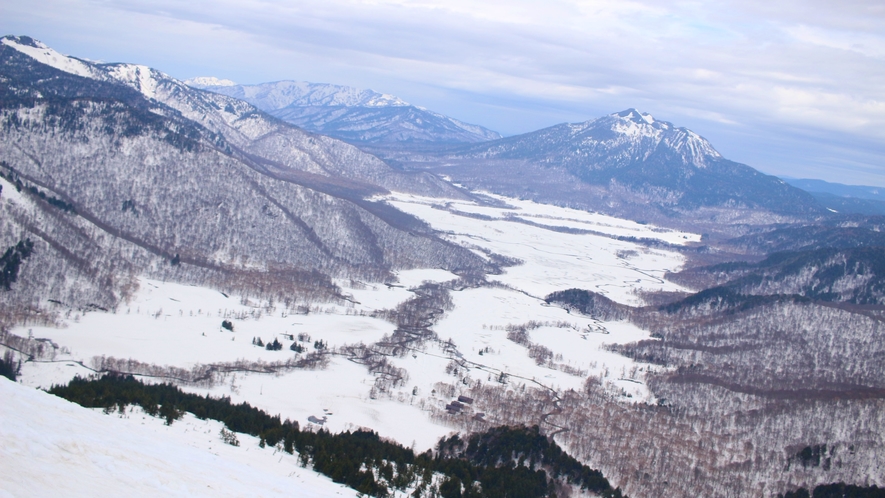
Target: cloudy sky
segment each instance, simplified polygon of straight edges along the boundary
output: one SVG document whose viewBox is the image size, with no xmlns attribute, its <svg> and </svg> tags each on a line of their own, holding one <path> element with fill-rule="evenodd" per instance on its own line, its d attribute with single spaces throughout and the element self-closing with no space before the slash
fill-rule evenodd
<svg viewBox="0 0 885 498">
<path fill-rule="evenodd" d="M 65 54 L 111 62 L 135 62 L 150 65 L 181 79 L 212 75 L 247 84 L 287 79 L 344 84 L 394 94 L 412 103 L 512 135 L 567 121 L 578 122 L 632 107 L 705 135 L 723 155 L 772 174 L 885 187 L 885 4 L 880 0 L 744 0 L 740 1 L 520 0 L 305 0 L 282 2 L 263 0 L 182 1 L 178 0 L 0 0 L 0 25 L 5 34 L 31 35 Z"/>
</svg>

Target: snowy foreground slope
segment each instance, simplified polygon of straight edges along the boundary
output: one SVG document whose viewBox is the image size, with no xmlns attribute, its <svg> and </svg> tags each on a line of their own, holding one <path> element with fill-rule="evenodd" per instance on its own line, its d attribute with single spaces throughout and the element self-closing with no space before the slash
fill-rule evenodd
<svg viewBox="0 0 885 498">
<path fill-rule="evenodd" d="M 203 421 L 189 415 L 167 427 L 161 419 L 148 416 L 138 410 L 107 415 L 99 411 L 87 409 L 40 391 L 14 383 L 0 376 L 0 442 L 0 497 L 76 496 L 218 496 L 290 496 L 309 497 L 354 496 L 356 492 L 297 465 L 297 456 L 258 447 L 257 438 L 239 434 L 240 447 L 224 444 L 219 435 L 222 424 L 212 421 Z"/>
</svg>

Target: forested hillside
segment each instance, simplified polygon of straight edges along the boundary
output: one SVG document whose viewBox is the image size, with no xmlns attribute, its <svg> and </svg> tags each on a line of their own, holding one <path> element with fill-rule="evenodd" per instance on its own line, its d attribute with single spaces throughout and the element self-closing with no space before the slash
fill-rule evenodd
<svg viewBox="0 0 885 498">
<path fill-rule="evenodd" d="M 867 246 L 849 249 L 829 248 L 804 251 L 776 253 L 757 263 L 736 262 L 695 268 L 671 275 L 671 279 L 691 287 L 704 286 L 717 286 L 721 289 L 744 295 L 796 295 L 819 301 L 838 302 L 865 305 L 885 305 L 885 246 Z"/>
<path fill-rule="evenodd" d="M 423 223 L 387 205 L 365 198 L 395 186 L 414 191 L 456 191 L 426 175 L 404 175 L 350 146 L 327 138 L 311 136 L 230 98 L 194 90 L 144 67 L 117 65 L 92 66 L 80 63 L 94 73 L 84 77 L 41 64 L 5 42 L 0 45 L 0 93 L 3 97 L 0 118 L 3 228 L 0 244 L 4 250 L 29 239 L 33 245 L 27 262 L 5 277 L 13 292 L 3 302 L 5 323 L 15 323 L 52 302 L 77 307 L 113 308 L 134 290 L 134 277 L 141 274 L 290 300 L 338 299 L 331 276 L 348 276 L 377 280 L 389 279 L 393 269 L 430 265 L 466 272 L 483 269 L 485 262 L 471 253 L 440 240 Z M 140 76 L 131 81 L 122 78 L 131 70 Z M 218 99 L 228 99 L 227 112 Z M 199 123 L 185 116 L 199 114 Z"/>
</svg>

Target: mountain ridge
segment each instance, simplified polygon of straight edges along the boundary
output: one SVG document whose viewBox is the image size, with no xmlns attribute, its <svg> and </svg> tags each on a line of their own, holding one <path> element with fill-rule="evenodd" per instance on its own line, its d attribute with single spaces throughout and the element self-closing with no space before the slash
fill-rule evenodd
<svg viewBox="0 0 885 498">
<path fill-rule="evenodd" d="M 802 179 L 784 178 L 785 182 L 793 186 L 809 192 L 818 202 L 834 212 L 841 213 L 868 215 L 885 215 L 885 189 L 873 186 L 849 185 L 814 179 Z"/>
<path fill-rule="evenodd" d="M 244 100 L 281 119 L 307 130 L 356 143 L 474 143 L 500 138 L 500 134 L 480 126 L 467 123 L 408 103 L 392 95 L 346 86 L 285 80 L 255 85 L 206 85 L 190 79 L 194 87 Z"/>
</svg>

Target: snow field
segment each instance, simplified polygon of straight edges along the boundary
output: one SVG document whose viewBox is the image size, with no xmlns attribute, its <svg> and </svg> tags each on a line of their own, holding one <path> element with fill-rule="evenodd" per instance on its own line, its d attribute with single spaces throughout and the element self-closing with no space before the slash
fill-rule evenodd
<svg viewBox="0 0 885 498">
<path fill-rule="evenodd" d="M 602 214 L 542 204 L 528 200 L 509 198 L 483 191 L 483 195 L 505 202 L 512 209 L 481 206 L 465 201 L 449 201 L 454 210 L 485 215 L 498 219 L 505 219 L 509 217 L 516 217 L 551 227 L 565 227 L 593 231 L 609 235 L 616 236 L 656 239 L 672 244 L 679 245 L 700 241 L 700 234 L 660 228 Z"/>
<path fill-rule="evenodd" d="M 148 66 L 132 64 L 116 64 L 109 67 L 108 74 L 112 77 L 140 92 L 146 97 L 150 99 L 156 98 L 158 83 L 151 70 Z"/>
<path fill-rule="evenodd" d="M 334 357 L 327 368 L 322 370 L 298 370 L 277 376 L 254 374 L 238 374 L 230 376 L 227 384 L 208 389 L 183 387 L 185 391 L 216 396 L 230 396 L 232 401 L 237 403 L 245 401 L 271 414 L 280 414 L 282 418 L 298 421 L 301 426 L 310 426 L 309 417 L 326 421 L 322 425 L 333 433 L 364 428 L 373 430 L 383 437 L 393 439 L 408 447 L 414 446 L 419 453 L 435 446 L 439 438 L 451 432 L 451 428 L 433 423 L 422 411 L 421 407 L 381 396 L 377 399 L 372 399 L 369 393 L 376 379 L 365 367 L 340 357 Z"/>
<path fill-rule="evenodd" d="M 620 303 L 634 305 L 641 304 L 634 291 L 641 289 L 649 291 L 658 290 L 677 291 L 685 289 L 662 279 L 667 271 L 677 270 L 685 259 L 678 253 L 643 246 L 598 235 L 565 233 L 509 221 L 503 217 L 493 220 L 481 220 L 460 215 L 438 208 L 440 200 L 395 193 L 388 201 L 397 208 L 421 218 L 436 229 L 449 234 L 450 240 L 470 246 L 479 246 L 496 253 L 520 259 L 525 264 L 506 268 L 504 274 L 488 277 L 538 297 L 542 297 L 554 291 L 572 288 L 582 288 L 598 292 Z M 545 212 L 553 216 L 563 214 L 564 208 L 535 204 L 528 201 L 518 201 L 538 212 Z M 638 224 L 647 231 L 635 236 L 654 236 L 657 232 Z"/>
<path fill-rule="evenodd" d="M 128 408 L 125 416 L 117 413 L 107 415 L 97 410 L 90 410 L 51 395 L 0 378 L 0 421 L 0 439 L 3 443 L 0 447 L 0 497 L 49 496 L 87 497 L 100 496 L 182 496 L 240 497 L 245 496 L 297 496 L 302 497 L 357 496 L 356 492 L 297 464 L 297 457 L 271 448 L 259 449 L 257 438 L 242 434 L 235 434 L 241 445 L 236 447 L 223 443 L 220 438 L 221 422 L 200 420 L 189 414 L 167 427 L 161 419 L 148 416 L 139 409 Z"/>
<path fill-rule="evenodd" d="M 318 313 L 298 314 L 276 308 L 263 307 L 253 304 L 242 304 L 240 300 L 210 289 L 145 279 L 140 279 L 140 288 L 132 302 L 120 306 L 116 313 L 90 312 L 67 319 L 67 328 L 29 327 L 24 335 L 31 334 L 35 337 L 47 338 L 69 349 L 73 357 L 89 360 L 94 356 L 111 356 L 122 359 L 131 358 L 143 362 L 187 368 L 200 364 L 241 360 L 283 361 L 293 355 L 288 348 L 294 342 L 284 335 L 309 334 L 311 342 L 301 343 L 309 351 L 313 351 L 313 342 L 321 340 L 331 347 L 361 342 L 371 343 L 394 331 L 394 324 L 367 316 Z M 277 339 L 284 345 L 283 351 L 271 351 L 251 345 L 254 336 L 267 343 Z M 235 329 L 232 333 L 221 326 L 223 320 L 229 320 Z"/>
<path fill-rule="evenodd" d="M 379 283 L 370 283 L 356 282 L 355 286 L 350 280 L 338 279 L 333 282 L 355 301 L 353 308 L 357 310 L 370 311 L 395 308 L 399 304 L 411 298 L 413 295 L 410 289 L 420 286 L 424 281 L 441 282 L 456 280 L 458 276 L 446 270 L 438 269 L 415 269 L 397 272 L 397 282 L 389 284 Z"/>
<path fill-rule="evenodd" d="M 14 184 L 13 184 L 4 178 L 0 177 L 0 187 L 2 187 L 2 191 L 0 191 L 0 198 L 4 199 L 8 202 L 12 202 L 13 204 L 22 205 L 24 198 L 22 194 L 18 192 Z"/>
<path fill-rule="evenodd" d="M 623 370 L 629 378 L 633 367 L 644 370 L 648 366 L 600 348 L 605 344 L 629 343 L 648 338 L 648 333 L 626 322 L 599 322 L 588 317 L 571 314 L 560 308 L 547 306 L 541 301 L 524 294 L 505 289 L 478 288 L 453 293 L 454 307 L 434 328 L 442 340 L 452 339 L 466 360 L 524 379 L 532 379 L 554 389 L 581 389 L 588 376 L 599 376 L 624 388 L 636 400 L 642 400 L 650 396 L 644 384 L 627 381 L 618 381 Z M 552 324 L 528 331 L 530 343 L 541 345 L 551 350 L 554 356 L 553 362 L 587 372 L 583 375 L 569 374 L 559 369 L 541 366 L 528 356 L 526 347 L 507 339 L 507 326 L 524 325 L 531 321 Z M 567 328 L 554 325 L 562 322 L 570 323 Z M 484 383 L 488 375 L 477 374 Z"/>
<path fill-rule="evenodd" d="M 323 340 L 329 348 L 362 342 L 368 345 L 393 332 L 395 325 L 380 319 L 344 313 L 391 308 L 413 296 L 407 289 L 428 280 L 450 280 L 457 277 L 446 270 L 406 270 L 398 274 L 399 282 L 391 287 L 378 283 L 367 289 L 344 288 L 345 292 L 367 302 L 350 308 L 330 305 L 324 309 L 332 313 L 289 314 L 276 310 L 272 313 L 254 303 L 242 304 L 241 300 L 210 289 L 140 278 L 140 287 L 131 303 L 120 307 L 116 313 L 91 312 L 68 319 L 65 328 L 30 327 L 17 333 L 48 339 L 70 350 L 70 354 L 60 354 L 53 363 L 23 363 L 23 382 L 30 386 L 47 388 L 54 384 L 65 384 L 76 375 L 85 376 L 94 373 L 73 360 L 79 360 L 89 367 L 93 356 L 106 356 L 185 368 L 200 364 L 239 360 L 283 361 L 295 355 L 288 348 L 292 342 L 283 335 L 309 334 L 309 340 L 299 343 L 309 351 L 314 351 L 314 341 Z M 321 370 L 298 370 L 279 375 L 231 374 L 226 384 L 210 389 L 189 388 L 191 392 L 231 397 L 235 402 L 245 401 L 268 412 L 307 425 L 309 416 L 327 420 L 325 426 L 334 432 L 358 428 L 370 428 L 407 446 L 415 443 L 421 451 L 433 447 L 439 438 L 449 433 L 451 428 L 434 424 L 416 407 L 383 397 L 371 400 L 369 393 L 376 380 L 365 367 L 339 357 L 333 357 L 328 368 Z M 278 338 L 284 345 L 283 351 L 268 351 L 251 343 L 253 337 L 259 337 L 266 343 Z M 234 324 L 234 333 L 221 328 L 222 319 L 228 319 Z M 367 297 L 380 296 L 373 302 Z"/>
</svg>

